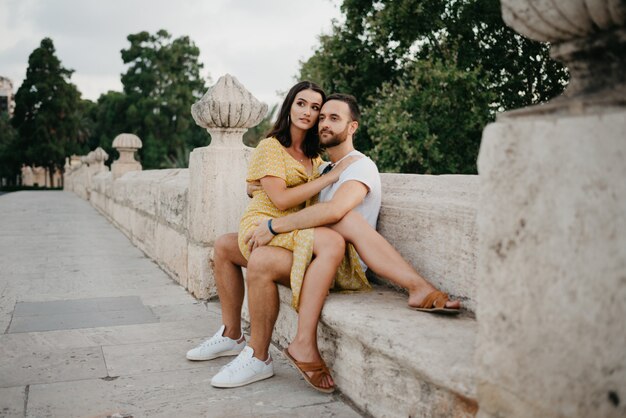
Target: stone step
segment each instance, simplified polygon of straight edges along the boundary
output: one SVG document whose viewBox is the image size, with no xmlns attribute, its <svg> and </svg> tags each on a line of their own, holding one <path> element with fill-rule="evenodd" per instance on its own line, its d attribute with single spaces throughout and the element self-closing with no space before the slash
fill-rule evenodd
<svg viewBox="0 0 626 418">
<path fill-rule="evenodd" d="M 406 297 L 392 290 L 377 287 L 371 292 L 346 294 L 331 293 L 324 307 L 318 334 L 319 347 L 332 372 L 339 390 L 364 412 L 376 417 L 410 416 L 415 417 L 455 417 L 474 416 L 477 411 L 474 362 L 474 350 L 477 327 L 475 319 L 466 313 L 454 318 L 409 310 L 406 304 Z M 280 286 L 281 309 L 274 333 L 274 342 L 284 348 L 294 336 L 297 326 L 297 313 L 290 307 L 291 293 L 289 289 Z M 249 318 L 246 310 L 244 317 Z"/>
</svg>

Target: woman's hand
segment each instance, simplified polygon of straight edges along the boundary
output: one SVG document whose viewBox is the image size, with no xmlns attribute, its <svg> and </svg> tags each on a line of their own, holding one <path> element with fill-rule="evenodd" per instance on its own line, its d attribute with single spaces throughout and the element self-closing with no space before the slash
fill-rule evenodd
<svg viewBox="0 0 626 418">
<path fill-rule="evenodd" d="M 250 182 L 246 182 L 246 192 L 248 196 L 248 197 L 252 198 L 255 191 L 258 191 L 263 189 L 259 180 L 257 180 Z"/>
<path fill-rule="evenodd" d="M 331 170 L 326 174 L 330 175 L 337 181 L 342 172 L 349 166 L 354 162 L 364 157 L 361 156 L 351 156 L 346 158 L 345 158 L 335 165 L 332 170 Z"/>
</svg>

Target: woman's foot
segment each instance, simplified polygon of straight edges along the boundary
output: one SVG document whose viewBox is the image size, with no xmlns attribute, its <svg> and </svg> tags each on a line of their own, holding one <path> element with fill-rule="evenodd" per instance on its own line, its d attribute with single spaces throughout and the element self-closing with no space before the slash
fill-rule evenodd
<svg viewBox="0 0 626 418">
<path fill-rule="evenodd" d="M 294 340 L 289 345 L 285 350 L 292 358 L 298 362 L 307 363 L 313 363 L 324 362 L 316 347 L 312 347 L 309 345 L 301 344 Z M 329 373 L 324 375 L 318 385 L 319 387 L 330 390 L 334 389 L 334 382 Z M 310 379 L 316 373 L 314 372 L 305 372 Z"/>
</svg>

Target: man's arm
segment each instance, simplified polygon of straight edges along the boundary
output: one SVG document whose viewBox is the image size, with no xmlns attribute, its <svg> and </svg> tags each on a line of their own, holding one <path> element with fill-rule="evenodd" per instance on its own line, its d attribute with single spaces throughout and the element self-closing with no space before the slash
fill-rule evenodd
<svg viewBox="0 0 626 418">
<path fill-rule="evenodd" d="M 303 229 L 336 223 L 340 220 L 350 211 L 359 205 L 363 200 L 368 192 L 367 186 L 356 180 L 350 180 L 342 184 L 330 201 L 316 204 L 303 209 L 295 213 L 282 217 L 274 219 L 272 225 L 273 230 L 278 233 L 283 233 L 292 231 L 298 229 Z"/>
<path fill-rule="evenodd" d="M 350 180 L 342 184 L 330 201 L 319 203 L 301 210 L 295 213 L 282 217 L 273 219 L 272 224 L 272 229 L 277 233 L 284 233 L 299 229 L 311 228 L 324 225 L 333 224 L 340 220 L 350 211 L 359 205 L 368 193 L 368 188 L 362 182 L 355 180 Z M 273 234 L 270 232 L 266 221 L 262 221 L 254 231 L 246 237 L 246 241 L 251 245 L 251 249 L 267 244 L 273 238 Z"/>
</svg>

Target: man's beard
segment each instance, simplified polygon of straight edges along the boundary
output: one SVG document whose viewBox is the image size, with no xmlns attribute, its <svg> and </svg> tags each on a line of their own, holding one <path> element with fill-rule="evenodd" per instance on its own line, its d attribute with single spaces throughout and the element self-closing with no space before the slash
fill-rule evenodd
<svg viewBox="0 0 626 418">
<path fill-rule="evenodd" d="M 346 141 L 348 134 L 348 127 L 346 127 L 343 131 L 337 134 L 332 135 L 330 138 L 323 140 L 320 136 L 320 144 L 322 148 L 329 148 L 334 147 L 341 144 Z"/>
</svg>

